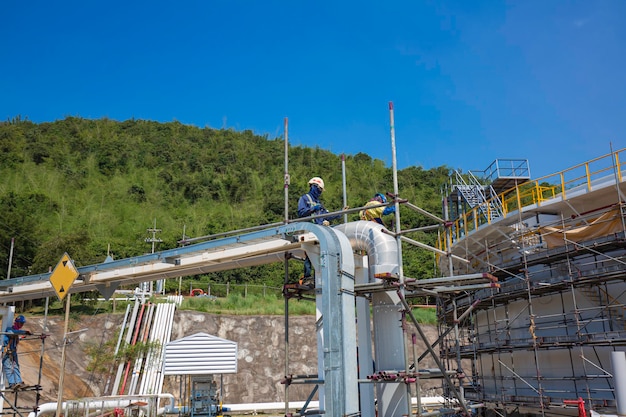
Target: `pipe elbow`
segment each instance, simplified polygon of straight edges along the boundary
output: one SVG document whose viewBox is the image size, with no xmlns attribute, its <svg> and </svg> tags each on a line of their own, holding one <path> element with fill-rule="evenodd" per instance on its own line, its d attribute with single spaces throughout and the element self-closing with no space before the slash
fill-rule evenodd
<svg viewBox="0 0 626 417">
<path fill-rule="evenodd" d="M 357 221 L 339 225 L 334 228 L 344 233 L 347 237 L 353 250 L 358 251 L 366 251 L 370 267 L 370 275 L 369 279 L 372 283 L 376 274 L 387 273 L 398 274 L 398 252 L 396 240 L 390 235 L 384 232 L 385 227 L 375 222 L 369 221 Z"/>
</svg>

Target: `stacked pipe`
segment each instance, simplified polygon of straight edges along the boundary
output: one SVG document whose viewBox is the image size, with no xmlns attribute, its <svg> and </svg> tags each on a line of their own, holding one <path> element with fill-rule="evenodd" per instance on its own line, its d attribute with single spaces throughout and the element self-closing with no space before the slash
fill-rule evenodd
<svg viewBox="0 0 626 417">
<path fill-rule="evenodd" d="M 171 303 L 157 304 L 155 317 L 152 326 L 149 338 L 149 343 L 159 342 L 159 347 L 155 349 L 151 349 L 146 356 L 145 363 L 139 390 L 139 394 L 160 394 L 162 390 L 163 376 L 162 371 L 163 355 L 165 350 L 165 346 L 170 340 L 173 320 L 175 309 L 175 304 Z"/>
</svg>

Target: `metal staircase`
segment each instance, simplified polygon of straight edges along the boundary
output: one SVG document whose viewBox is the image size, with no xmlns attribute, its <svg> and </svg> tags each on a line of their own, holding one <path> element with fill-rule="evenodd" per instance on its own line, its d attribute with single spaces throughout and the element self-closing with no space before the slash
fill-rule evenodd
<svg viewBox="0 0 626 417">
<path fill-rule="evenodd" d="M 463 199 L 472 209 L 477 208 L 479 213 L 489 222 L 495 219 L 503 216 L 502 208 L 502 204 L 495 191 L 492 186 L 481 184 L 479 180 L 470 172 L 466 173 L 467 181 L 459 172 L 455 170 L 456 188 L 463 198 Z"/>
</svg>

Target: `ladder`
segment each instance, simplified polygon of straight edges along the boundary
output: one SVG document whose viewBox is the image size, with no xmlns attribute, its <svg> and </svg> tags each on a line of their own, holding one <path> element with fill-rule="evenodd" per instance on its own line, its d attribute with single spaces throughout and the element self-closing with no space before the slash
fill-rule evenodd
<svg viewBox="0 0 626 417">
<path fill-rule="evenodd" d="M 502 204 L 495 191 L 492 187 L 481 184 L 479 180 L 469 171 L 467 175 L 469 184 L 459 172 L 455 170 L 456 185 L 455 186 L 465 201 L 472 209 L 477 208 L 480 214 L 489 222 L 495 219 L 503 216 Z"/>
</svg>

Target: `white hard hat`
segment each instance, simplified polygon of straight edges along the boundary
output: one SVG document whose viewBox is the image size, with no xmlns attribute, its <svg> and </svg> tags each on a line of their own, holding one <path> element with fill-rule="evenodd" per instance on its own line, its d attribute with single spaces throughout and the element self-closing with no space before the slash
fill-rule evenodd
<svg viewBox="0 0 626 417">
<path fill-rule="evenodd" d="M 319 177 L 314 177 L 309 180 L 308 184 L 311 185 L 315 184 L 319 186 L 323 191 L 324 189 L 324 181 Z"/>
</svg>

